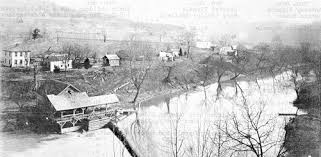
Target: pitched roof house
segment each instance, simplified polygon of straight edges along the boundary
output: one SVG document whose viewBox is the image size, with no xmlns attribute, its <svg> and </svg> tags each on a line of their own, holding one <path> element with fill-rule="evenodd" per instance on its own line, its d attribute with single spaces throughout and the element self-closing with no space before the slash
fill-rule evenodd
<svg viewBox="0 0 321 157">
<path fill-rule="evenodd" d="M 29 67 L 30 65 L 30 53 L 31 51 L 25 48 L 18 45 L 16 45 L 12 47 L 7 47 L 7 48 L 2 51 L 4 51 L 2 59 L 2 65 L 10 67 Z"/>
<path fill-rule="evenodd" d="M 103 57 L 103 61 L 104 65 L 109 66 L 119 66 L 120 64 L 120 58 L 115 54 L 107 54 Z"/>
<path fill-rule="evenodd" d="M 44 63 L 53 73 L 54 69 L 58 69 L 63 71 L 64 70 L 68 70 L 72 68 L 72 60 L 68 58 L 68 54 L 62 54 L 52 53 L 50 54 L 45 56 L 44 59 Z"/>
</svg>

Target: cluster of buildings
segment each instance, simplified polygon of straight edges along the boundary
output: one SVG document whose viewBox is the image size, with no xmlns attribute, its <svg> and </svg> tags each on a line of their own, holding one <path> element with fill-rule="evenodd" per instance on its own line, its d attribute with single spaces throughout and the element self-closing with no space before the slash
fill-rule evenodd
<svg viewBox="0 0 321 157">
<path fill-rule="evenodd" d="M 185 51 L 181 48 L 177 49 L 170 49 L 166 51 L 163 50 L 159 52 L 159 56 L 160 60 L 165 61 L 175 61 L 173 60 L 177 57 L 186 55 L 186 51 Z"/>
<path fill-rule="evenodd" d="M 204 49 L 209 49 L 221 55 L 230 56 L 237 55 L 237 46 L 239 45 L 231 45 L 221 46 L 221 47 L 212 43 L 213 42 L 205 41 L 199 41 L 195 43 L 195 45 L 197 48 Z"/>
<path fill-rule="evenodd" d="M 120 58 L 115 54 L 107 54 L 103 56 L 104 57 L 98 59 L 90 58 L 81 59 L 75 58 L 72 59 L 68 54 L 62 54 L 54 52 L 49 51 L 43 54 L 36 55 L 31 57 L 31 52 L 32 51 L 21 48 L 16 45 L 15 47 L 4 49 L 3 52 L 4 52 L 1 60 L 2 66 L 16 68 L 27 68 L 35 65 L 44 67 L 48 70 L 52 72 L 56 69 L 59 69 L 59 71 L 64 71 L 72 69 L 74 63 L 84 64 L 85 60 L 87 59 L 91 61 L 90 63 L 96 62 L 96 59 L 101 65 L 102 66 L 120 66 Z"/>
</svg>

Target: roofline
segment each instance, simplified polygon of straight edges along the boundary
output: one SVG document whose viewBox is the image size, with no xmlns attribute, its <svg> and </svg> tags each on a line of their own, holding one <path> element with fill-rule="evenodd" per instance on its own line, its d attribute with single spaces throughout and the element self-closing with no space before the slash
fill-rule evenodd
<svg viewBox="0 0 321 157">
<path fill-rule="evenodd" d="M 56 95 L 58 95 L 62 93 L 64 91 L 69 87 L 73 87 L 74 88 L 79 92 L 82 92 L 80 90 L 73 85 L 69 83 L 64 82 L 57 80 L 54 81 L 60 82 L 68 85 L 67 86 L 66 88 L 65 88 Z"/>
<path fill-rule="evenodd" d="M 54 79 L 50 79 L 57 82 L 62 83 L 67 85 L 64 89 L 57 94 L 57 95 L 61 94 L 64 90 L 71 86 L 71 87 L 75 88 L 78 92 L 82 92 L 80 90 L 73 85 L 72 84 L 61 81 Z"/>
<path fill-rule="evenodd" d="M 65 84 L 67 84 L 67 88 L 66 86 L 62 91 L 57 94 L 58 95 L 59 95 L 63 92 L 69 87 L 73 87 L 75 89 L 79 92 L 81 92 L 79 89 L 72 85 L 68 83 Z"/>
<path fill-rule="evenodd" d="M 109 94 L 111 95 L 115 95 L 117 97 L 118 101 L 117 102 L 107 103 L 99 104 L 89 105 L 81 107 L 80 108 L 91 107 L 95 106 L 104 105 L 106 104 L 107 105 L 115 104 L 120 103 L 120 102 L 116 94 Z M 54 105 L 50 102 L 50 103 L 51 106 L 57 111 L 65 111 L 69 110 L 80 109 L 78 108 L 74 108 L 61 110 L 57 110 Z M 50 100 L 48 97 L 49 96 L 57 96 L 59 95 L 49 94 L 51 95 L 46 95 L 48 99 L 49 99 L 49 102 Z M 84 92 L 82 93 L 86 93 L 86 94 L 88 93 Z M 101 96 L 100 94 L 99 96 Z M 89 96 L 88 98 L 90 98 Z"/>
<path fill-rule="evenodd" d="M 11 50 L 3 49 L 3 51 L 7 51 L 16 52 L 32 52 L 29 50 Z"/>
<path fill-rule="evenodd" d="M 50 103 L 52 107 L 53 106 L 54 107 L 56 111 L 65 111 L 69 110 L 80 109 L 78 108 L 74 108 L 61 110 L 57 110 L 54 106 L 54 105 L 51 104 L 53 103 Z M 94 105 L 90 105 L 82 107 L 79 107 L 82 108 L 90 107 L 103 105 L 105 104 L 96 104 Z M 111 103 L 104 103 L 108 105 L 120 103 L 118 102 L 115 102 Z"/>
</svg>

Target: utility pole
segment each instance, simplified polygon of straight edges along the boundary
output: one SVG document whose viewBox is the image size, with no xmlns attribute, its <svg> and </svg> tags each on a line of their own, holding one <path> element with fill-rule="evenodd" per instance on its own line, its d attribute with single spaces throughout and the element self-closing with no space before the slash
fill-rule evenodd
<svg viewBox="0 0 321 157">
<path fill-rule="evenodd" d="M 37 76 L 37 65 L 34 65 L 34 90 L 36 91 L 38 87 Z"/>
</svg>

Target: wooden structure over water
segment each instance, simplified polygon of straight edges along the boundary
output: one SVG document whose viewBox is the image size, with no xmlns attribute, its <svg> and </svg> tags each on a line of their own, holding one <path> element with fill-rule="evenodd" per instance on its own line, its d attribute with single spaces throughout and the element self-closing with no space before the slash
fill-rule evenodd
<svg viewBox="0 0 321 157">
<path fill-rule="evenodd" d="M 119 100 L 116 94 L 111 94 L 95 96 L 88 96 L 86 92 L 82 92 L 76 87 L 70 84 L 56 80 L 45 80 L 38 83 L 36 92 L 37 98 L 37 103 L 46 117 L 47 121 L 54 125 L 53 130 L 58 131 L 61 133 L 76 131 L 82 129 L 87 131 L 92 130 L 98 129 L 104 126 L 113 119 L 117 121 L 120 116 L 127 114 L 122 109 L 115 107 L 119 104 Z"/>
<path fill-rule="evenodd" d="M 67 94 L 57 95 L 49 95 L 47 96 L 49 100 L 55 109 L 55 113 L 54 117 L 55 121 L 59 124 L 60 128 L 60 132 L 63 133 L 75 131 L 82 129 L 87 130 L 93 130 L 101 128 L 111 120 L 117 116 L 117 108 L 113 107 L 116 104 L 120 102 L 115 94 L 88 97 L 86 93 L 77 93 L 67 92 Z"/>
</svg>

